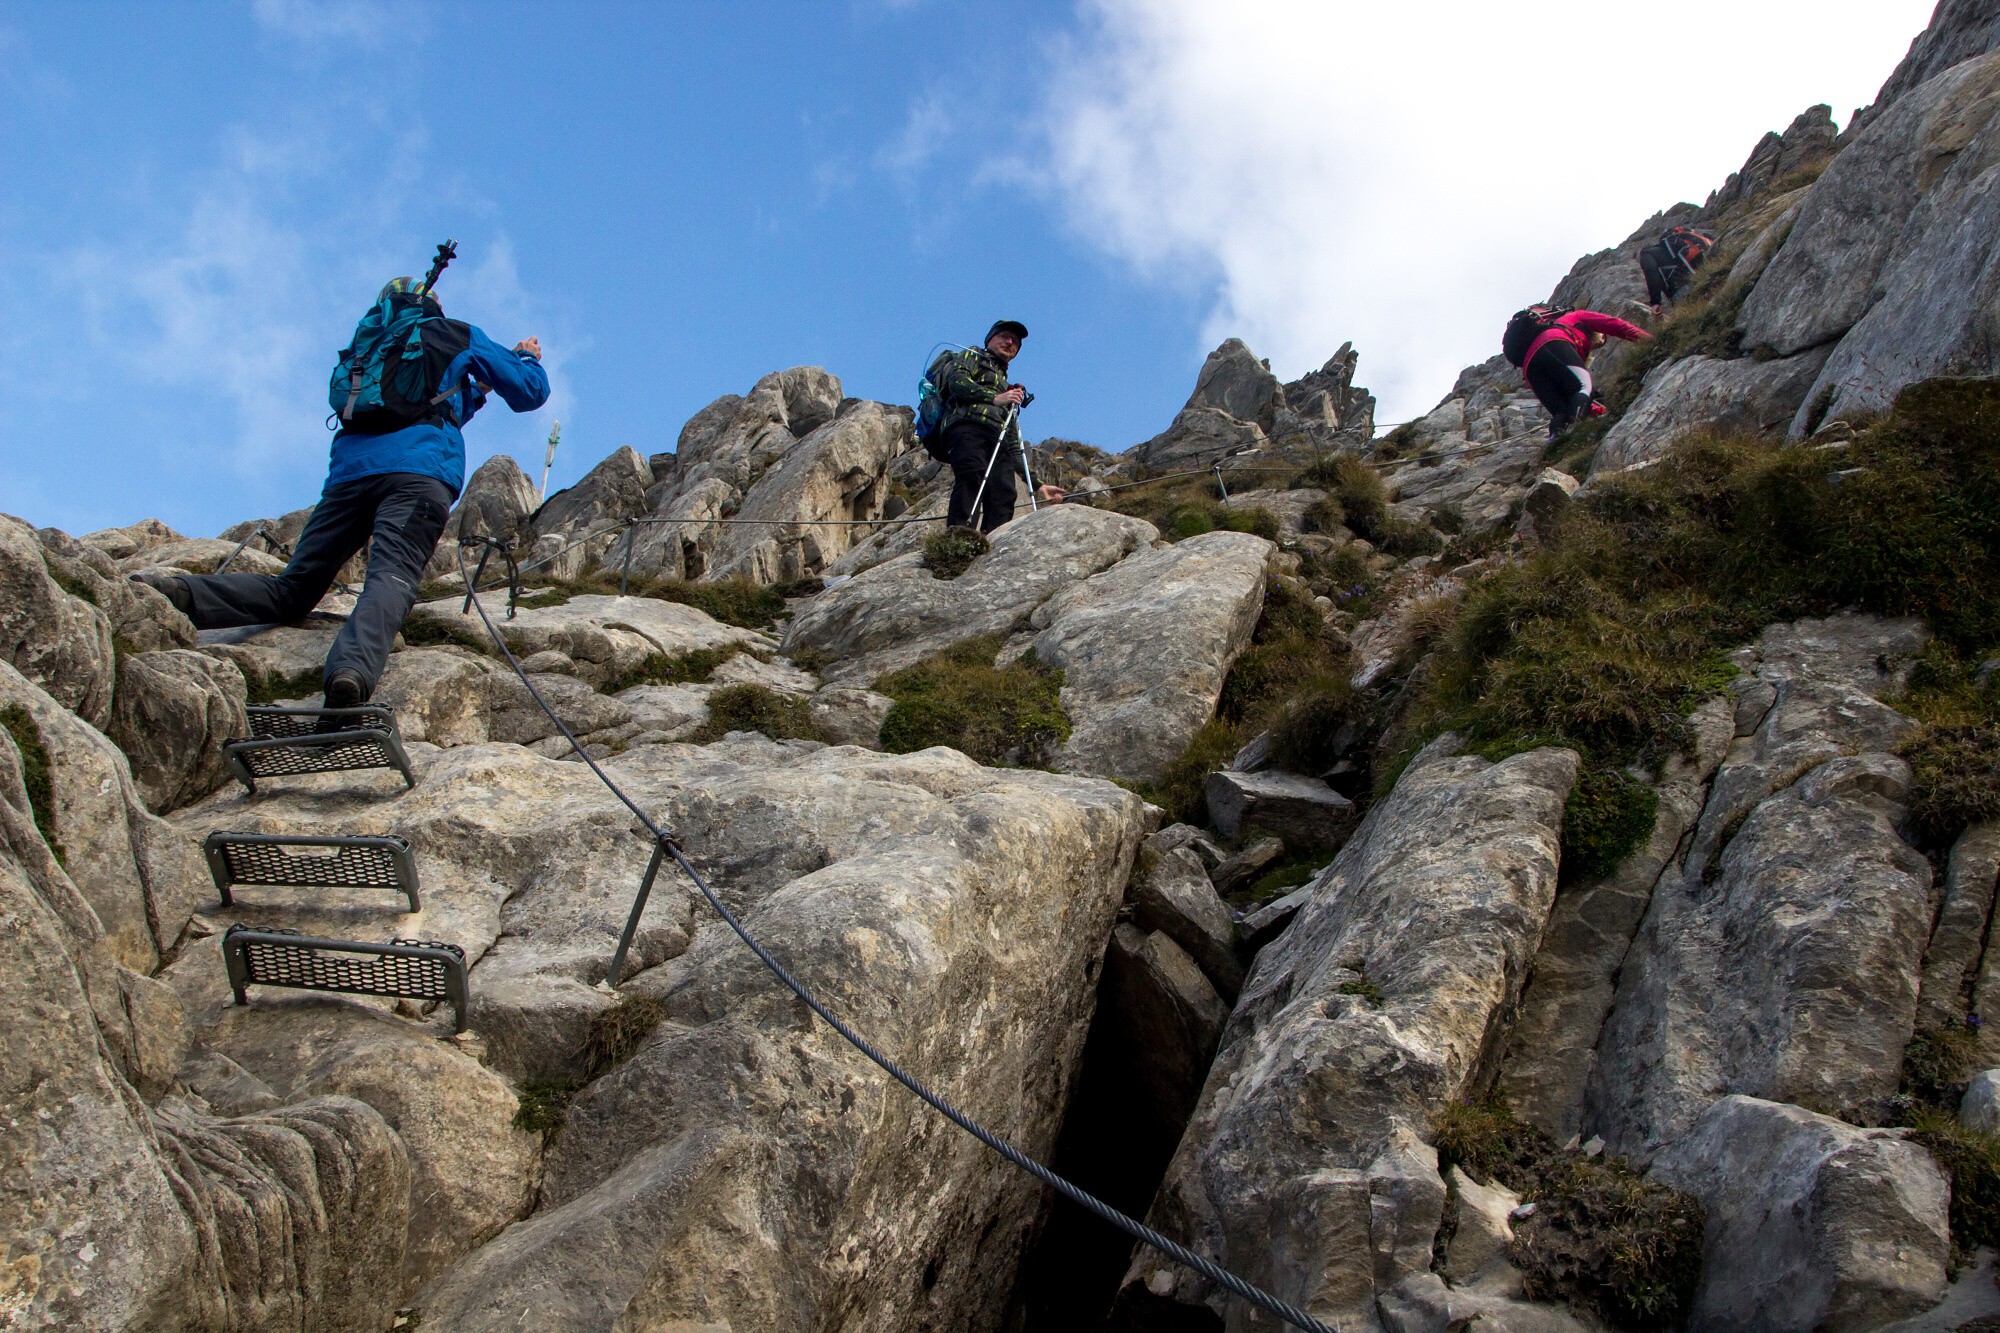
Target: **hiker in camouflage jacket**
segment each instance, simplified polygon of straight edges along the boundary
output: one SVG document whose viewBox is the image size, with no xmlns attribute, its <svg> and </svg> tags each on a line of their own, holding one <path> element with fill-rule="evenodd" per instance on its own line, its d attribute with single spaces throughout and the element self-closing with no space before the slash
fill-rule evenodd
<svg viewBox="0 0 2000 1333">
<path fill-rule="evenodd" d="M 966 526 L 978 518 L 981 531 L 989 532 L 1012 518 L 1016 500 L 1015 476 L 1020 467 L 1019 430 L 1010 430 L 1003 441 L 1001 431 L 1011 411 L 1017 411 L 1024 399 L 1024 390 L 1008 383 L 1007 371 L 1028 333 L 1023 324 L 1002 319 L 990 328 L 982 349 L 959 353 L 942 387 L 945 404 L 944 448 L 955 477 L 947 514 L 948 526 Z M 980 515 L 971 511 L 984 486 Z"/>
</svg>

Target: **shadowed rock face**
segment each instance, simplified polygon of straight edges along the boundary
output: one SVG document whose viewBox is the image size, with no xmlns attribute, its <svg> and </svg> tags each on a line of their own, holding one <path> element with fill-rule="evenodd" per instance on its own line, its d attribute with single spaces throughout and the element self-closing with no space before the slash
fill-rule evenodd
<svg viewBox="0 0 2000 1333">
<path fill-rule="evenodd" d="M 1371 1312 L 1377 1295 L 1411 1273 L 1426 1273 L 1445 1198 L 1433 1151 L 1422 1142 L 1433 1110 L 1472 1087 L 1496 1026 L 1516 998 L 1554 900 L 1559 824 L 1578 761 L 1572 752 L 1545 748 L 1496 763 L 1453 755 L 1442 741 L 1420 755 L 1318 880 L 1294 925 L 1257 958 L 1195 1113 L 1149 1217 L 1153 1224 L 1316 1315 L 1359 1317 Z M 1142 1252 L 1128 1274 L 1120 1305 L 1225 1309 L 1224 1294 Z M 1230 1327 L 1266 1327 L 1248 1308 L 1230 1306 Z"/>
</svg>

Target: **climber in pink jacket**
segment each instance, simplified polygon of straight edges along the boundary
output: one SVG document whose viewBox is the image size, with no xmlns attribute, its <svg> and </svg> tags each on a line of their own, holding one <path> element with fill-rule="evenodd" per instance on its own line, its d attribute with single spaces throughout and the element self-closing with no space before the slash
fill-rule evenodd
<svg viewBox="0 0 2000 1333">
<path fill-rule="evenodd" d="M 1652 335 L 1627 321 L 1594 311 L 1578 310 L 1561 314 L 1548 321 L 1530 344 L 1522 362 L 1524 379 L 1551 415 L 1551 441 L 1566 432 L 1580 416 L 1602 416 L 1606 408 L 1594 401 L 1594 384 L 1588 365 L 1591 352 L 1609 337 L 1630 341 L 1648 340 Z"/>
</svg>

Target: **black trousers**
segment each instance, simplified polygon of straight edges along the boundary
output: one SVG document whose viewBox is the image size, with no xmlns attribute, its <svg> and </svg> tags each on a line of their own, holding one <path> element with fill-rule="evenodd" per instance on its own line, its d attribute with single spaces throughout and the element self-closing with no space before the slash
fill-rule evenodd
<svg viewBox="0 0 2000 1333">
<path fill-rule="evenodd" d="M 1551 438 L 1566 431 L 1589 407 L 1593 386 L 1591 375 L 1575 345 L 1559 338 L 1543 346 L 1530 361 L 1526 369 L 1527 381 L 1539 400 L 1552 416 Z"/>
<path fill-rule="evenodd" d="M 955 482 L 948 505 L 947 526 L 966 526 L 973 520 L 972 507 L 984 477 L 985 483 L 979 526 L 982 532 L 992 531 L 1013 518 L 1017 498 L 1016 475 L 1021 464 L 1017 436 L 1001 443 L 999 426 L 963 419 L 945 428 L 944 444 Z"/>
<path fill-rule="evenodd" d="M 283 572 L 276 575 L 241 573 L 186 577 L 196 627 L 205 629 L 294 622 L 304 617 L 330 588 L 342 566 L 372 540 L 365 583 L 353 613 L 338 634 L 325 662 L 324 680 L 345 669 L 361 676 L 367 697 L 379 681 L 395 637 L 416 597 L 422 574 L 444 528 L 453 498 L 451 488 L 437 478 L 411 473 L 392 473 L 327 484 Z"/>
<path fill-rule="evenodd" d="M 1657 243 L 1640 250 L 1638 259 L 1647 284 L 1649 304 L 1656 306 L 1678 295 L 1688 276 L 1686 268 L 1663 246 Z"/>
</svg>

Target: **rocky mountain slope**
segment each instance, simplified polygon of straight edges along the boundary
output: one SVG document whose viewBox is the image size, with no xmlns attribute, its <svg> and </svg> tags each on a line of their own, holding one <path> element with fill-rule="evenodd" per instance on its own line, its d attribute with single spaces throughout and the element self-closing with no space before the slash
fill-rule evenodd
<svg viewBox="0 0 2000 1333">
<path fill-rule="evenodd" d="M 1215 351 L 1173 423 L 1120 454 L 1049 440 L 1037 464 L 1086 501 L 1030 511 L 982 542 L 938 532 L 947 479 L 911 440 L 909 409 L 850 399 L 823 369 L 782 370 L 696 414 L 670 455 L 619 451 L 545 504 L 509 459 L 474 474 L 382 684 L 413 767 L 234 782 L 220 751 L 260 703 L 311 700 L 348 591 L 296 625 L 200 633 L 130 572 L 278 568 L 309 510 L 188 539 L 154 520 L 76 537 L 0 516 L 0 1013 L 0 1328 L 154 1330 L 1264 1329 L 1276 1320 L 1048 1192 L 908 1095 L 783 988 L 670 864 L 655 882 L 615 989 L 606 974 L 655 844 L 564 740 L 544 700 L 778 960 L 917 1078 L 1086 1188 L 1337 1329 L 1977 1329 L 2000 1319 L 2000 892 L 2000 369 L 1994 353 L 2000 8 L 1946 0 L 1874 104 L 1843 131 L 1818 107 L 1767 139 L 1704 205 L 1674 205 L 1571 271 L 1554 299 L 1632 315 L 1639 248 L 1674 221 L 1714 228 L 1718 252 L 1649 342 L 1602 357 L 1609 416 L 1547 446 L 1542 412 L 1500 359 L 1468 368 L 1433 412 L 1378 439 L 1352 347 L 1288 384 L 1233 338 Z M 452 946 L 470 967 L 465 1030 L 449 1003 L 258 987 L 236 1004 L 222 957 L 231 925 Z M 422 893 L 240 886 L 223 902 L 201 851 L 213 833 L 405 837 Z M 465 606 L 459 560 L 489 559 L 481 595 L 506 654 Z"/>
</svg>

